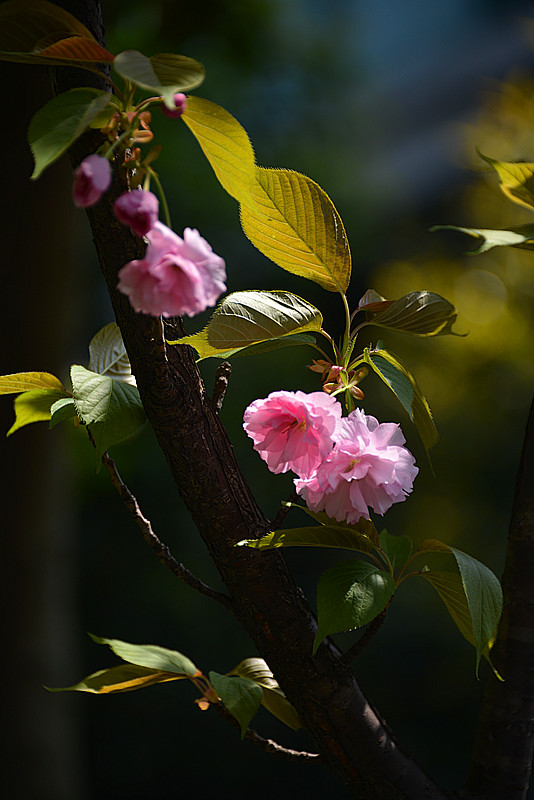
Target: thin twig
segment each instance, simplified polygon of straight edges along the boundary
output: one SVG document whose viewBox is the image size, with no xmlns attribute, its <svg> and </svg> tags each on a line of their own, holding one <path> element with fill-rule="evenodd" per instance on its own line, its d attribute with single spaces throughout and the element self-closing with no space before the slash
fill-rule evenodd
<svg viewBox="0 0 534 800">
<path fill-rule="evenodd" d="M 362 651 L 376 634 L 384 622 L 386 614 L 387 608 L 371 621 L 366 630 L 363 634 L 339 659 L 341 663 L 349 665 L 359 656 Z"/>
<path fill-rule="evenodd" d="M 214 388 L 211 400 L 211 405 L 215 412 L 219 414 L 223 404 L 228 385 L 229 380 L 232 370 L 231 364 L 227 361 L 222 361 L 219 365 L 216 371 Z"/>
<path fill-rule="evenodd" d="M 181 563 L 176 560 L 168 548 L 153 531 L 151 523 L 142 513 L 136 498 L 122 480 L 114 461 L 106 451 L 102 458 L 102 462 L 108 471 L 112 484 L 117 491 L 128 511 L 140 529 L 145 540 L 158 557 L 159 561 L 185 583 L 200 593 L 223 604 L 227 609 L 232 610 L 232 600 L 225 594 L 214 590 L 192 573 Z"/>
<path fill-rule="evenodd" d="M 279 756 L 285 760 L 313 763 L 321 763 L 322 759 L 321 754 L 295 750 L 286 748 L 270 739 L 266 739 L 261 736 L 253 729 L 247 728 L 244 737 L 258 746 L 266 752 Z M 219 702 L 211 705 L 219 714 L 223 718 L 234 727 L 240 730 L 240 725 L 236 718 L 233 716 L 223 704 Z"/>
<path fill-rule="evenodd" d="M 273 521 L 271 526 L 273 530 L 278 530 L 281 526 L 285 520 L 291 509 L 291 505 L 282 505 Z M 288 498 L 287 503 L 293 503 L 300 498 L 299 497 L 294 489 Z"/>
</svg>

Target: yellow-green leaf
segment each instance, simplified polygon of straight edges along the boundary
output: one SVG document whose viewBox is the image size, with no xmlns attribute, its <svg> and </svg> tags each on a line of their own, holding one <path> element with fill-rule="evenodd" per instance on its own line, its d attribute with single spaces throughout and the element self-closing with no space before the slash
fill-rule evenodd
<svg viewBox="0 0 534 800">
<path fill-rule="evenodd" d="M 337 526 L 333 521 L 330 525 L 308 526 L 292 529 L 286 529 L 270 532 L 259 539 L 242 540 L 235 546 L 246 546 L 260 550 L 299 546 L 341 548 L 365 553 L 369 553 L 374 547 L 373 541 L 363 533 L 355 529 L 351 530 L 348 526 Z"/>
<path fill-rule="evenodd" d="M 479 245 L 473 250 L 468 252 L 471 256 L 483 253 L 495 247 L 503 246 L 507 246 L 530 250 L 534 250 L 534 224 L 512 227 L 508 230 L 498 229 L 481 229 L 469 228 L 451 225 L 437 225 L 432 227 L 430 231 L 443 230 L 454 230 L 464 233 L 480 240 Z"/>
<path fill-rule="evenodd" d="M 197 140 L 223 188 L 235 199 L 244 206 L 251 204 L 251 192 L 255 177 L 255 161 L 253 149 L 246 131 L 234 117 L 222 107 L 210 101 L 197 97 L 188 97 L 187 106 L 182 118 Z"/>
<path fill-rule="evenodd" d="M 65 398 L 69 398 L 69 395 L 63 391 L 56 389 L 35 389 L 30 391 L 24 392 L 17 397 L 14 402 L 14 408 L 16 416 L 15 422 L 6 434 L 8 437 L 21 427 L 39 421 L 51 420 L 51 407 L 59 400 Z"/>
<path fill-rule="evenodd" d="M 501 181 L 500 187 L 502 191 L 510 200 L 531 210 L 534 210 L 534 163 L 522 162 L 505 162 L 499 161 L 485 155 L 478 151 L 480 156 L 496 171 Z"/>
<path fill-rule="evenodd" d="M 241 206 L 241 221 L 244 232 L 253 244 L 266 256 L 285 270 L 316 282 L 326 290 L 345 292 L 349 284 L 351 271 L 351 257 L 348 241 L 341 218 L 329 197 L 314 181 L 304 175 L 287 170 L 256 167 L 255 178 L 252 188 L 253 206 Z"/>
<path fill-rule="evenodd" d="M 427 451 L 438 441 L 438 434 L 428 404 L 412 374 L 398 359 L 386 350 L 379 349 L 371 351 L 366 348 L 364 352 L 364 361 L 371 366 L 374 371 L 395 394 L 416 426 L 422 441 Z"/>
<path fill-rule="evenodd" d="M 0 394 L 6 394 L 23 392 L 35 389 L 54 389 L 65 392 L 66 391 L 60 380 L 52 374 L 45 372 L 20 372 L 22 373 L 9 374 L 0 376 Z"/>
<path fill-rule="evenodd" d="M 260 658 L 247 658 L 242 661 L 228 674 L 251 680 L 262 687 L 263 694 L 262 705 L 271 713 L 294 730 L 302 729 L 302 723 L 296 710 L 288 701 L 265 661 Z"/>
<path fill-rule="evenodd" d="M 190 345 L 196 349 L 201 359 L 212 357 L 226 357 L 240 350 L 261 342 L 278 339 L 293 334 L 301 334 L 307 331 L 320 331 L 322 324 L 322 315 L 316 307 L 294 294 L 283 291 L 267 291 L 252 290 L 232 293 L 221 301 L 205 329 L 199 333 L 168 342 L 171 344 Z"/>
<path fill-rule="evenodd" d="M 109 694 L 137 690 L 158 683 L 187 679 L 185 675 L 129 664 L 123 664 L 109 669 L 100 670 L 88 676 L 78 683 L 72 686 L 58 688 L 46 687 L 50 692 L 78 691 L 99 694 Z"/>
</svg>

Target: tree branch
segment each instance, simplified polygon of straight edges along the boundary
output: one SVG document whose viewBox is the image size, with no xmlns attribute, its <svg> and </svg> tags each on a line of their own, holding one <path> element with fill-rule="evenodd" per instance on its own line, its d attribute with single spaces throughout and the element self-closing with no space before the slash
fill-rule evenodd
<svg viewBox="0 0 534 800">
<path fill-rule="evenodd" d="M 534 605 L 533 598 L 534 554 L 534 403 L 533 399 L 527 422 L 509 529 L 507 554 L 503 578 L 504 606 L 496 643 L 492 651 L 492 658 L 504 681 L 499 681 L 490 671 L 485 689 L 472 758 L 470 774 L 466 786 L 470 797 L 488 800 L 524 800 L 528 790 L 534 747 Z"/>
</svg>

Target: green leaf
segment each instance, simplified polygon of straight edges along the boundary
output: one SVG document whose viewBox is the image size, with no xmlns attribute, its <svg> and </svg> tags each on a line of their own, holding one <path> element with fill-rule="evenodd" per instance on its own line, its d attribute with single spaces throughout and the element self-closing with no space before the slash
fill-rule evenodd
<svg viewBox="0 0 534 800">
<path fill-rule="evenodd" d="M 252 206 L 241 205 L 241 221 L 244 232 L 253 244 L 266 256 L 285 270 L 316 282 L 326 290 L 345 292 L 350 281 L 351 265 L 350 249 L 341 218 L 327 194 L 313 181 L 304 175 L 287 170 L 256 167 L 255 178 L 252 188 Z"/>
<path fill-rule="evenodd" d="M 35 422 L 49 420 L 51 417 L 51 407 L 57 401 L 68 396 L 66 393 L 56 389 L 35 389 L 21 394 L 14 400 L 14 406 L 16 417 L 15 422 L 6 434 L 8 437 L 21 427 Z"/>
<path fill-rule="evenodd" d="M 341 522 L 329 517 L 325 512 L 315 512 L 305 506 L 289 502 L 285 502 L 282 504 L 293 508 L 299 509 L 324 526 L 339 528 L 352 534 L 356 532 L 363 535 L 369 539 L 374 547 L 379 546 L 379 536 L 374 524 L 370 519 L 360 518 L 358 522 L 354 524 L 350 524 L 343 521 Z"/>
<path fill-rule="evenodd" d="M 325 636 L 363 626 L 372 620 L 385 609 L 395 590 L 394 579 L 390 574 L 365 561 L 352 560 L 341 562 L 326 570 L 321 577 L 318 586 L 317 604 L 318 608 L 318 625 L 313 648 L 314 654 Z"/>
<path fill-rule="evenodd" d="M 302 723 L 296 710 L 288 701 L 265 661 L 260 658 L 247 658 L 242 661 L 228 674 L 251 680 L 262 688 L 262 704 L 268 711 L 294 730 L 302 729 Z"/>
<path fill-rule="evenodd" d="M 457 316 L 456 308 L 444 298 L 437 294 L 426 291 L 413 291 L 394 301 L 383 301 L 383 303 L 373 303 L 369 306 L 359 306 L 365 310 L 367 323 L 378 326 L 398 330 L 409 334 L 421 336 L 431 336 L 447 334 L 453 334 L 452 328 Z"/>
<path fill-rule="evenodd" d="M 194 677 L 202 674 L 190 660 L 180 652 L 153 645 L 137 645 L 115 639 L 109 639 L 89 634 L 92 640 L 99 644 L 108 645 L 114 653 L 125 661 L 135 665 L 189 677 Z"/>
<path fill-rule="evenodd" d="M 188 97 L 187 106 L 182 118 L 197 140 L 222 187 L 241 204 L 248 205 L 252 203 L 251 192 L 255 177 L 255 161 L 253 149 L 247 134 L 237 120 L 223 108 L 210 101 L 196 97 Z"/>
<path fill-rule="evenodd" d="M 480 240 L 480 242 L 477 248 L 468 253 L 474 255 L 480 254 L 486 252 L 494 247 L 503 246 L 507 246 L 530 250 L 534 250 L 534 225 L 530 224 L 510 228 L 506 230 L 500 229 L 482 229 L 468 228 L 451 225 L 437 225 L 432 227 L 430 231 L 443 230 L 455 230 L 469 235 Z"/>
<path fill-rule="evenodd" d="M 23 372 L 19 373 L 4 375 L 0 376 L 0 394 L 6 394 L 23 392 L 35 389 L 53 389 L 65 392 L 65 388 L 59 379 L 47 372 Z"/>
<path fill-rule="evenodd" d="M 438 441 L 438 434 L 427 402 L 414 378 L 404 365 L 395 356 L 383 349 L 370 350 L 366 348 L 364 352 L 364 361 L 371 366 L 374 371 L 392 391 L 401 403 L 414 423 L 427 452 Z"/>
<path fill-rule="evenodd" d="M 109 103 L 111 93 L 89 88 L 78 88 L 63 93 L 53 98 L 33 116 L 28 131 L 28 139 L 35 161 L 35 167 L 31 179 L 37 179 L 47 167 L 56 161 L 87 128 Z"/>
<path fill-rule="evenodd" d="M 476 658 L 477 672 L 482 653 L 492 642 L 502 611 L 502 591 L 500 583 L 492 571 L 483 564 L 467 554 L 451 546 L 451 551 L 455 558 L 460 573 L 469 611 L 476 650 Z"/>
<path fill-rule="evenodd" d="M 503 193 L 512 201 L 531 210 L 534 210 L 534 163 L 522 162 L 505 162 L 499 161 L 487 156 L 478 151 L 479 156 L 494 168 L 497 173 L 501 181 L 500 187 Z"/>
<path fill-rule="evenodd" d="M 87 67 L 87 63 L 100 63 L 113 61 L 114 55 L 99 45 L 86 27 L 68 12 L 45 0 L 10 0 L 0 5 L 0 59 L 18 62 L 59 65 L 64 64 Z"/>
<path fill-rule="evenodd" d="M 205 329 L 199 333 L 168 342 L 171 344 L 189 344 L 197 350 L 201 359 L 211 357 L 228 357 L 228 353 L 233 353 L 251 345 L 293 334 L 321 330 L 322 316 L 318 309 L 296 295 L 283 291 L 267 291 L 251 290 L 232 293 L 222 300 L 216 309 Z"/>
<path fill-rule="evenodd" d="M 165 104 L 174 111 L 173 95 L 178 92 L 188 91 L 198 86 L 203 82 L 205 73 L 203 65 L 194 59 L 181 55 L 164 53 L 155 55 L 150 58 L 135 50 L 127 50 L 117 55 L 113 65 L 116 71 L 124 78 L 143 88 L 151 91 L 164 98 Z"/>
<path fill-rule="evenodd" d="M 137 690 L 154 684 L 185 679 L 187 675 L 178 675 L 172 672 L 153 669 L 141 666 L 122 664 L 109 669 L 100 670 L 88 676 L 78 683 L 72 686 L 59 688 L 45 687 L 50 692 L 77 691 L 98 694 L 109 694 Z"/>
<path fill-rule="evenodd" d="M 261 704 L 263 695 L 261 686 L 250 680 L 238 677 L 230 677 L 211 671 L 209 675 L 209 679 L 224 705 L 240 723 L 241 729 L 241 739 L 245 734 L 249 723 Z"/>
<path fill-rule="evenodd" d="M 278 337 L 251 345 L 246 347 L 233 349 L 220 354 L 216 357 L 223 359 L 238 358 L 261 355 L 276 350 L 295 346 L 310 345 L 314 345 L 316 341 L 313 336 L 305 334 L 300 334 L 290 335 L 292 334 L 282 337 Z M 197 362 L 204 359 L 198 358 Z"/>
<path fill-rule="evenodd" d="M 280 530 L 269 533 L 259 539 L 242 540 L 234 546 L 246 546 L 260 550 L 297 546 L 343 548 L 364 553 L 370 552 L 374 546 L 373 542 L 364 534 L 353 528 L 352 530 L 347 526 L 338 526 L 335 522 L 328 525 L 314 526 Z"/>
<path fill-rule="evenodd" d="M 89 353 L 90 357 L 88 369 L 94 372 L 136 386 L 135 378 L 132 374 L 131 367 L 119 327 L 113 322 L 103 327 L 91 340 L 89 347 Z"/>
<path fill-rule="evenodd" d="M 73 393 L 77 414 L 85 424 L 89 425 L 95 442 L 98 462 L 108 448 L 130 436 L 144 424 L 146 417 L 137 388 L 121 381 L 90 371 L 79 365 L 72 365 L 71 370 L 71 378 L 73 386 Z"/>
<path fill-rule="evenodd" d="M 408 537 L 404 536 L 395 536 L 391 535 L 385 530 L 380 533 L 380 546 L 387 556 L 394 570 L 402 567 L 412 554 L 412 543 Z"/>
<path fill-rule="evenodd" d="M 77 416 L 76 406 L 72 397 L 65 397 L 67 398 L 62 398 L 53 403 L 50 409 L 50 419 L 49 428 L 51 429 L 60 422 L 69 419 L 71 419 Z"/>
</svg>

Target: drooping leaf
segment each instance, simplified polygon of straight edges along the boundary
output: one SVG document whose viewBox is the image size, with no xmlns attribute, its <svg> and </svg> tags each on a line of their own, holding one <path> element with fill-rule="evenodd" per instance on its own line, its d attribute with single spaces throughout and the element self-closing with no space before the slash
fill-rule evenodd
<svg viewBox="0 0 534 800">
<path fill-rule="evenodd" d="M 502 191 L 510 200 L 531 210 L 534 210 L 534 163 L 522 162 L 505 162 L 499 161 L 485 155 L 478 151 L 479 155 L 496 171 L 501 181 L 500 187 Z"/>
<path fill-rule="evenodd" d="M 417 553 L 433 552 L 440 552 L 451 553 L 451 549 L 449 545 L 437 539 L 425 539 L 419 547 Z"/>
<path fill-rule="evenodd" d="M 9 430 L 6 435 L 9 436 L 22 427 L 35 422 L 49 420 L 51 417 L 51 408 L 55 402 L 61 399 L 66 398 L 70 399 L 68 395 L 64 392 L 56 389 L 35 389 L 21 394 L 14 400 L 14 408 L 16 416 L 15 422 Z"/>
<path fill-rule="evenodd" d="M 78 416 L 89 426 L 95 442 L 98 462 L 109 447 L 122 441 L 134 433 L 144 424 L 146 417 L 137 388 L 126 383 L 88 370 L 79 365 L 72 365 L 71 370 L 71 378 L 73 386 L 73 395 Z"/>
<path fill-rule="evenodd" d="M 95 63 L 113 62 L 114 55 L 99 45 L 88 29 L 71 14 L 57 6 L 44 0 L 9 0 L 0 4 L 0 59 L 26 63 L 34 63 L 58 65 L 63 64 L 86 67 Z"/>
<path fill-rule="evenodd" d="M 178 92 L 184 92 L 195 88 L 203 82 L 205 73 L 203 65 L 194 59 L 183 55 L 163 53 L 148 57 L 136 50 L 127 50 L 117 55 L 113 65 L 115 70 L 124 78 L 143 88 L 163 97 L 166 105 L 174 111 L 173 95 Z"/>
<path fill-rule="evenodd" d="M 457 316 L 456 308 L 444 298 L 437 294 L 426 291 L 413 291 L 396 300 L 379 303 L 369 304 L 365 307 L 367 323 L 386 328 L 390 328 L 418 336 L 433 336 L 447 334 L 453 334 L 452 328 Z"/>
<path fill-rule="evenodd" d="M 243 739 L 249 724 L 261 704 L 263 695 L 261 686 L 250 680 L 238 677 L 231 677 L 210 671 L 209 679 L 224 705 L 238 721 L 241 727 L 241 737 Z"/>
<path fill-rule="evenodd" d="M 483 650 L 490 646 L 501 615 L 503 598 L 500 583 L 492 571 L 482 563 L 456 548 L 450 547 L 456 560 L 468 605 L 476 651 L 477 670 Z"/>
<path fill-rule="evenodd" d="M 326 570 L 321 577 L 318 586 L 317 602 L 318 610 L 318 625 L 313 648 L 314 654 L 325 636 L 339 632 L 351 630 L 364 625 L 372 620 L 385 609 L 395 589 L 394 579 L 390 574 L 365 561 L 352 560 L 341 562 Z"/>
<path fill-rule="evenodd" d="M 53 389 L 65 392 L 65 388 L 59 379 L 52 374 L 45 372 L 23 372 L 0 376 L 0 394 L 7 394 L 23 392 L 35 389 Z"/>
<path fill-rule="evenodd" d="M 100 670 L 88 676 L 78 683 L 68 687 L 45 687 L 51 692 L 77 691 L 98 694 L 109 694 L 137 690 L 154 684 L 185 679 L 186 675 L 129 664 L 122 664 L 113 668 Z"/>
<path fill-rule="evenodd" d="M 413 376 L 401 362 L 388 351 L 381 349 L 370 350 L 366 348 L 364 352 L 364 361 L 371 366 L 373 370 L 393 392 L 405 409 L 416 426 L 421 439 L 427 451 L 438 441 L 438 434 L 427 402 Z"/>
<path fill-rule="evenodd" d="M 500 229 L 484 229 L 468 228 L 451 225 L 437 225 L 432 227 L 430 231 L 443 230 L 455 230 L 469 235 L 480 240 L 480 242 L 477 248 L 469 252 L 470 255 L 475 255 L 483 253 L 495 247 L 503 246 L 507 246 L 530 250 L 534 250 L 534 225 L 530 224 L 510 228 L 506 230 Z"/>
<path fill-rule="evenodd" d="M 281 291 L 269 291 L 250 290 L 232 293 L 222 300 L 216 309 L 205 329 L 199 333 L 168 342 L 171 344 L 189 344 L 197 350 L 201 359 L 209 357 L 228 357 L 228 354 L 260 342 L 277 339 L 286 335 L 321 330 L 322 316 L 318 309 L 292 293 Z"/>
<path fill-rule="evenodd" d="M 50 408 L 50 417 L 49 428 L 51 429 L 64 420 L 71 419 L 77 416 L 76 406 L 72 397 L 63 397 L 52 404 Z"/>
<path fill-rule="evenodd" d="M 290 334 L 283 337 L 276 337 L 272 339 L 256 343 L 246 347 L 233 349 L 219 354 L 216 356 L 221 359 L 240 358 L 260 355 L 277 350 L 295 346 L 310 345 L 314 345 L 316 340 L 312 335 L 306 334 Z M 199 356 L 198 361 L 204 360 Z"/>
<path fill-rule="evenodd" d="M 113 322 L 103 327 L 91 340 L 89 347 L 89 364 L 88 369 L 93 372 L 113 378 L 135 386 L 135 378 L 132 374 L 131 367 L 119 327 Z"/>
<path fill-rule="evenodd" d="M 245 206 L 252 202 L 251 192 L 255 177 L 255 161 L 253 149 L 247 134 L 237 120 L 223 108 L 212 102 L 198 97 L 188 97 L 187 106 L 182 118 L 197 140 L 221 185 L 232 197 Z"/>
<path fill-rule="evenodd" d="M 288 701 L 265 661 L 260 658 L 247 658 L 240 662 L 229 674 L 250 680 L 261 686 L 263 695 L 262 704 L 271 713 L 294 730 L 302 729 L 302 723 L 298 714 L 295 709 Z"/>
<path fill-rule="evenodd" d="M 373 542 L 364 534 L 355 529 L 351 530 L 348 526 L 340 526 L 334 522 L 329 525 L 313 526 L 280 530 L 269 533 L 259 539 L 242 540 L 235 546 L 246 546 L 260 550 L 273 549 L 284 547 L 304 546 L 309 547 L 326 547 L 347 549 L 364 553 L 370 552 L 374 546 Z"/>
<path fill-rule="evenodd" d="M 348 241 L 341 218 L 329 197 L 315 182 L 303 175 L 287 170 L 256 167 L 252 193 L 253 205 L 241 206 L 241 221 L 244 232 L 253 244 L 266 256 L 285 270 L 316 282 L 326 290 L 345 292 L 349 284 L 351 271 L 351 257 Z"/>
<path fill-rule="evenodd" d="M 202 674 L 188 657 L 179 652 L 154 645 L 138 645 L 115 639 L 109 639 L 89 634 L 95 643 L 108 645 L 114 653 L 125 661 L 136 665 L 160 671 L 183 675 L 187 677 L 194 677 Z"/>
<path fill-rule="evenodd" d="M 28 131 L 28 139 L 36 164 L 31 178 L 36 179 L 41 175 L 44 169 L 56 161 L 87 128 L 108 104 L 112 93 L 89 88 L 79 88 L 70 90 L 54 97 L 33 116 Z"/>
<path fill-rule="evenodd" d="M 394 570 L 403 566 L 412 553 L 412 541 L 406 536 L 395 536 L 391 535 L 385 530 L 380 533 L 380 546 L 387 556 Z"/>
</svg>

